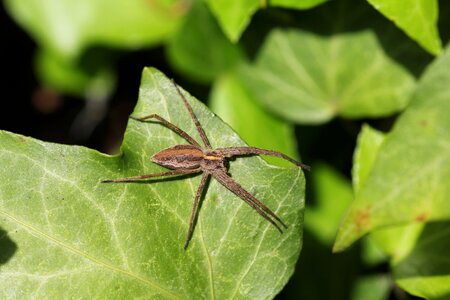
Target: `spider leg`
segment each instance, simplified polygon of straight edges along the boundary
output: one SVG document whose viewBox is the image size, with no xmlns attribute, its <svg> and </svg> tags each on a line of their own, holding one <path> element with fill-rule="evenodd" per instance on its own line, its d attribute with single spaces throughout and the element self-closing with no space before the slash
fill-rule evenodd
<svg viewBox="0 0 450 300">
<path fill-rule="evenodd" d="M 266 155 L 278 157 L 286 160 L 296 165 L 305 170 L 310 170 L 310 166 L 299 162 L 288 156 L 282 153 L 277 151 L 269 150 L 253 147 L 229 147 L 225 148 L 219 148 L 214 150 L 221 152 L 225 157 L 241 156 L 250 155 Z"/>
<path fill-rule="evenodd" d="M 103 183 L 118 182 L 136 182 L 142 180 L 140 179 L 145 179 L 149 178 L 175 175 L 190 174 L 197 173 L 201 171 L 200 169 L 174 169 L 176 170 L 172 170 L 164 172 L 148 174 L 141 175 L 129 177 L 112 179 L 104 180 L 100 181 Z"/>
<path fill-rule="evenodd" d="M 200 147 L 200 146 L 191 136 L 181 129 L 164 118 L 157 114 L 151 114 L 141 117 L 137 117 L 131 116 L 129 117 L 133 119 L 142 122 L 148 119 L 156 119 L 163 123 L 166 126 L 175 132 L 186 140 L 191 144 Z"/>
<path fill-rule="evenodd" d="M 192 237 L 194 224 L 197 213 L 199 201 L 204 190 L 206 183 L 210 176 L 209 174 L 205 173 L 203 175 L 195 197 L 189 222 L 189 228 L 187 236 L 185 242 L 184 246 L 184 250 L 186 250 Z"/>
<path fill-rule="evenodd" d="M 283 227 L 287 228 L 284 222 L 272 211 L 255 197 L 243 188 L 240 184 L 235 181 L 223 170 L 218 170 L 210 174 L 228 189 L 243 200 L 253 208 L 263 217 L 278 229 L 279 232 L 282 233 L 282 229 L 278 225 L 273 219 L 279 222 Z"/>
<path fill-rule="evenodd" d="M 182 99 L 194 123 L 197 129 L 206 148 L 211 149 L 211 145 L 201 125 L 186 98 L 178 87 L 174 80 L 172 78 L 172 82 L 175 88 Z"/>
</svg>

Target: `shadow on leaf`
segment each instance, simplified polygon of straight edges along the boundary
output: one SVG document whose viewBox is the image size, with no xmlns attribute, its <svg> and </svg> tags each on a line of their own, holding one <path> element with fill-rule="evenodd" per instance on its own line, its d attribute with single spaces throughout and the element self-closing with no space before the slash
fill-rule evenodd
<svg viewBox="0 0 450 300">
<path fill-rule="evenodd" d="M 12 257 L 16 251 L 17 249 L 17 244 L 9 237 L 7 232 L 4 230 L 0 228 L 0 265 L 6 264 Z"/>
</svg>

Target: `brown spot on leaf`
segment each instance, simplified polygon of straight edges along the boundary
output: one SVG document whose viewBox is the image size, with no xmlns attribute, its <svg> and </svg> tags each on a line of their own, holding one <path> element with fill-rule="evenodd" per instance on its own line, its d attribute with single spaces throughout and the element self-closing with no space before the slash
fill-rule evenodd
<svg viewBox="0 0 450 300">
<path fill-rule="evenodd" d="M 368 207 L 357 210 L 356 214 L 355 215 L 354 221 L 356 225 L 358 230 L 361 230 L 367 227 L 370 220 L 371 212 L 371 208 L 369 205 Z"/>
<path fill-rule="evenodd" d="M 427 212 L 424 212 L 420 213 L 420 214 L 416 216 L 415 220 L 419 222 L 425 222 L 428 218 L 428 214 Z"/>
<path fill-rule="evenodd" d="M 421 120 L 420 125 L 421 127 L 426 128 L 428 125 L 428 121 L 426 120 Z"/>
</svg>

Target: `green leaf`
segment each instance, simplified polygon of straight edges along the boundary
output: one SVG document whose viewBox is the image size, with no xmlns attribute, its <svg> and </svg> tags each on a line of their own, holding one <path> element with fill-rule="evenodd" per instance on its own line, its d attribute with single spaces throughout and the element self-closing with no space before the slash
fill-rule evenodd
<svg viewBox="0 0 450 300">
<path fill-rule="evenodd" d="M 214 83 L 210 98 L 210 108 L 217 114 L 235 130 L 248 144 L 253 146 L 282 152 L 294 158 L 298 158 L 298 154 L 296 151 L 296 145 L 294 135 L 294 130 L 292 125 L 274 116 L 258 105 L 252 96 L 234 74 L 227 74 L 219 78 Z M 263 158 L 274 165 L 283 166 L 290 166 L 289 162 L 273 157 L 266 156 Z"/>
<path fill-rule="evenodd" d="M 84 96 L 88 94 L 91 99 L 93 94 L 100 95 L 108 95 L 113 91 L 115 84 L 114 79 L 115 75 L 112 71 L 112 57 L 106 53 L 105 46 L 124 49 L 134 49 L 156 45 L 169 38 L 177 29 L 185 9 L 175 3 L 170 4 L 163 0 L 137 0 L 124 2 L 119 0 L 51 0 L 47 1 L 31 0 L 16 1 L 12 0 L 6 0 L 5 6 L 11 16 L 28 32 L 38 45 L 37 72 L 41 81 L 46 85 L 61 92 Z M 102 52 L 91 58 L 92 52 Z"/>
<path fill-rule="evenodd" d="M 37 74 L 44 85 L 57 91 L 79 96 L 84 97 L 89 100 L 95 99 L 104 100 L 113 92 L 116 82 L 115 72 L 108 67 L 109 63 L 105 64 L 101 64 L 97 61 L 91 65 L 94 70 L 88 70 L 88 68 L 81 66 L 75 61 L 54 55 L 44 50 L 40 50 L 35 57 L 35 63 Z"/>
<path fill-rule="evenodd" d="M 311 8 L 327 1 L 328 0 L 273 0 L 269 1 L 265 0 L 248 0 L 244 1 L 236 0 L 205 0 L 214 14 L 227 37 L 233 42 L 237 42 L 248 25 L 254 13 L 260 8 L 266 9 L 268 5 L 289 8 L 306 9 Z"/>
<path fill-rule="evenodd" d="M 393 267 L 396 283 L 411 294 L 428 299 L 447 299 L 450 295 L 450 262 L 448 258 L 448 250 L 450 246 L 450 221 L 440 222 L 428 223 L 420 236 L 415 247 L 407 257 Z"/>
<path fill-rule="evenodd" d="M 352 170 L 352 182 L 355 193 L 359 191 L 360 187 L 364 185 L 366 181 L 368 175 L 373 167 L 373 165 L 379 152 L 379 150 L 386 136 L 381 132 L 374 129 L 367 125 L 363 125 L 362 129 L 358 137 L 357 146 L 355 150 L 354 156 L 353 160 L 354 162 Z"/>
<path fill-rule="evenodd" d="M 301 248 L 304 199 L 304 178 L 301 171 L 296 167 L 282 168 L 270 166 L 258 157 L 236 159 L 230 163 L 230 175 L 274 211 L 290 226 L 283 235 L 241 200 L 212 179 L 203 201 L 190 246 L 185 252 L 182 246 L 187 232 L 193 197 L 200 180 L 198 176 L 156 180 L 140 183 L 101 183 L 101 180 L 162 171 L 166 169 L 150 162 L 148 158 L 162 149 L 187 142 L 157 122 L 141 122 L 130 120 L 119 155 L 109 156 L 87 148 L 48 143 L 2 131 L 0 133 L 0 153 L 2 164 L 0 171 L 0 226 L 17 246 L 17 250 L 7 263 L 2 265 L 0 289 L 3 298 L 13 295 L 23 298 L 134 298 L 171 299 L 226 298 L 272 299 L 283 287 L 292 273 Z M 179 96 L 170 81 L 159 71 L 147 67 L 143 73 L 139 99 L 133 115 L 140 116 L 156 112 L 181 127 L 198 140 L 199 136 Z M 187 97 L 214 147 L 244 145 L 235 133 L 192 96 Z"/>
<path fill-rule="evenodd" d="M 238 62 L 243 60 L 243 54 L 239 46 L 231 43 L 224 35 L 212 15 L 202 2 L 196 2 L 190 11 L 183 25 L 170 42 L 167 51 L 171 64 L 177 69 L 191 79 L 195 79 L 201 82 L 207 82 L 211 81 L 224 71 L 231 68 Z"/>
<path fill-rule="evenodd" d="M 347 118 L 378 117 L 391 114 L 404 108 L 414 87 L 414 78 L 384 53 L 374 34 L 368 31 L 337 34 L 333 36 L 322 36 L 300 30 L 274 30 L 267 39 L 255 64 L 241 70 L 243 79 L 265 107 L 290 120 L 301 123 L 323 123 L 338 115 Z"/>
<path fill-rule="evenodd" d="M 450 143 L 450 116 L 450 94 L 447 89 L 450 82 L 450 51 L 448 48 L 444 54 L 431 65 L 422 78 L 410 105 L 398 120 L 394 128 L 383 143 L 372 169 L 367 176 L 366 183 L 360 189 L 340 229 L 335 246 L 335 250 L 342 250 L 366 233 L 383 226 L 437 220 L 445 220 L 450 218 L 450 210 L 448 204 L 450 189 L 449 179 Z"/>
<path fill-rule="evenodd" d="M 312 167 L 311 178 L 316 202 L 306 210 L 305 217 L 305 227 L 321 242 L 326 245 L 331 245 L 335 237 L 344 212 L 353 199 L 353 194 L 350 181 L 330 167 L 324 164 L 317 164 Z"/>
<path fill-rule="evenodd" d="M 159 0 L 150 2 L 142 0 L 124 2 L 119 0 L 56 0 L 48 1 L 30 0 L 20 1 L 9 0 L 5 1 L 6 7 L 15 20 L 29 32 L 41 47 L 58 55 L 74 59 L 78 56 L 88 47 L 94 45 L 106 45 L 124 48 L 134 48 L 153 45 L 165 39 L 173 33 L 178 26 L 182 12 L 182 7 L 166 3 L 167 1 Z"/>
<path fill-rule="evenodd" d="M 391 226 L 380 228 L 371 232 L 370 236 L 365 240 L 365 246 L 364 257 L 366 262 L 371 263 L 386 259 L 386 254 L 390 256 L 391 261 L 397 261 L 406 255 L 414 246 L 423 226 L 421 223 L 416 224 L 412 224 Z M 381 147 L 386 138 L 386 134 L 376 130 L 367 125 L 364 125 L 358 137 L 357 145 L 355 150 L 353 167 L 352 172 L 352 176 L 354 193 L 357 194 L 362 186 L 366 185 L 366 180 L 371 171 L 379 153 Z"/>
<path fill-rule="evenodd" d="M 381 275 L 374 275 L 362 277 L 357 281 L 352 292 L 351 300 L 382 300 L 389 299 L 389 294 L 391 287 L 391 282 L 389 277 Z"/>
<path fill-rule="evenodd" d="M 389 256 L 391 263 L 395 263 L 399 261 L 409 254 L 415 246 L 418 238 L 422 232 L 424 225 L 423 223 L 409 223 L 405 225 L 393 225 L 376 229 L 371 232 L 369 237 L 370 241 L 374 243 L 378 249 Z"/>
<path fill-rule="evenodd" d="M 271 6 L 275 6 L 289 8 L 304 9 L 308 9 L 328 1 L 331 1 L 329 0 L 270 0 L 270 4 Z"/>
<path fill-rule="evenodd" d="M 257 0 L 248 0 L 244 1 L 238 0 L 206 0 L 206 2 L 217 19 L 225 34 L 232 42 L 238 41 L 241 35 L 250 22 L 252 16 L 263 3 L 265 1 Z"/>
<path fill-rule="evenodd" d="M 438 12 L 438 4 L 437 0 L 407 0 L 401 1 L 379 0 L 366 0 L 389 19 L 391 20 L 409 36 L 420 44 L 421 46 L 434 55 L 438 55 L 442 49 L 437 26 Z"/>
</svg>

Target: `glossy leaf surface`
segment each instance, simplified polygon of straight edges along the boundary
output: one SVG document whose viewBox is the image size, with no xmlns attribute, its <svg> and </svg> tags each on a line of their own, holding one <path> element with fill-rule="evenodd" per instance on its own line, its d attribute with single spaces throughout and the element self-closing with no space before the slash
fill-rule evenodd
<svg viewBox="0 0 450 300">
<path fill-rule="evenodd" d="M 450 210 L 448 204 L 450 189 L 448 180 L 450 173 L 448 166 L 450 162 L 450 119 L 448 115 L 450 111 L 450 94 L 447 89 L 450 82 L 450 52 L 448 49 L 444 55 L 435 61 L 423 76 L 411 103 L 407 110 L 402 114 L 394 128 L 383 143 L 372 169 L 368 175 L 364 185 L 360 189 L 341 227 L 335 246 L 336 251 L 345 248 L 366 233 L 378 227 L 397 224 L 415 222 L 425 222 L 435 220 L 446 220 L 450 218 Z"/>
<path fill-rule="evenodd" d="M 255 299 L 271 299 L 280 291 L 292 273 L 301 248 L 304 198 L 304 177 L 297 167 L 281 168 L 270 166 L 259 158 L 240 158 L 230 164 L 230 172 L 234 178 L 282 217 L 289 227 L 283 235 L 241 200 L 215 181 L 211 181 L 200 211 L 193 238 L 187 251 L 183 250 L 194 193 L 200 180 L 199 176 L 156 180 L 139 183 L 101 183 L 101 180 L 157 172 L 165 169 L 150 162 L 148 158 L 159 150 L 187 142 L 157 122 L 141 122 L 130 120 L 121 149 L 122 153 L 116 156 L 108 156 L 86 148 L 48 143 L 6 132 L 0 134 L 2 167 L 0 171 L 0 225 L 17 248 L 7 262 L 1 266 L 0 281 L 2 298 L 61 298 L 65 297 L 114 298 L 140 297 L 158 299 L 238 298 Z M 197 139 L 198 135 L 188 114 L 171 82 L 159 71 L 148 68 L 143 71 L 139 100 L 133 115 L 138 116 L 151 113 L 157 113 L 175 123 Z M 187 97 L 215 148 L 244 144 L 232 130 L 192 97 Z"/>
<path fill-rule="evenodd" d="M 374 34 L 368 31 L 355 32 L 328 37 L 300 30 L 274 30 L 267 39 L 254 65 L 242 69 L 243 80 L 264 106 L 283 117 L 298 123 L 323 123 L 338 115 L 348 118 L 376 117 L 389 115 L 404 108 L 414 87 L 414 80 L 408 72 L 388 57 L 383 51 Z"/>
</svg>

